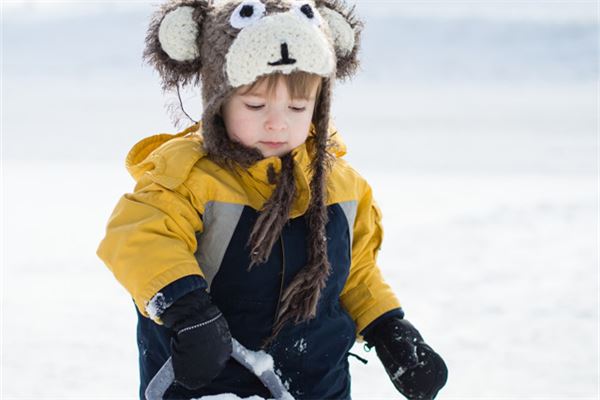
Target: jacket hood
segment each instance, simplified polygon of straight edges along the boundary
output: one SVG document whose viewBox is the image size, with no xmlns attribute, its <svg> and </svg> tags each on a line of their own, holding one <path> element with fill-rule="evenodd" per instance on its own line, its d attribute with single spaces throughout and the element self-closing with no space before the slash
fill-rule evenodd
<svg viewBox="0 0 600 400">
<path fill-rule="evenodd" d="M 207 154 L 203 147 L 202 124 L 199 122 L 176 134 L 163 133 L 150 136 L 143 139 L 134 145 L 128 153 L 125 163 L 129 173 L 137 182 L 146 173 L 152 174 L 157 181 L 167 187 L 174 187 L 186 177 L 195 163 Z M 346 154 L 346 146 L 335 126 L 329 125 L 330 151 L 335 157 L 340 158 Z M 259 164 L 264 164 L 268 160 L 279 161 L 279 157 L 270 157 L 260 161 Z M 315 132 L 313 124 L 309 136 L 313 136 Z M 299 146 L 298 151 L 303 151 L 306 145 Z"/>
</svg>

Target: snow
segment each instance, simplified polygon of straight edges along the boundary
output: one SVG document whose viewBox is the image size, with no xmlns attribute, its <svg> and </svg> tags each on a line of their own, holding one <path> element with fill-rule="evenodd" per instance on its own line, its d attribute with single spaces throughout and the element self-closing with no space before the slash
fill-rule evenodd
<svg viewBox="0 0 600 400">
<path fill-rule="evenodd" d="M 209 396 L 204 396 L 198 399 L 191 399 L 194 400 L 201 400 L 199 399 L 206 400 L 267 400 L 263 398 L 258 396 L 254 396 L 242 398 L 230 393 L 226 393 L 228 394 L 213 395 Z"/>
<path fill-rule="evenodd" d="M 169 306 L 166 301 L 164 295 L 159 292 L 152 297 L 146 306 L 146 310 L 150 318 L 154 319 L 163 313 L 165 309 Z"/>
<path fill-rule="evenodd" d="M 391 378 L 391 379 L 395 380 L 402 376 L 406 371 L 407 370 L 401 367 L 398 367 L 398 368 L 394 373 Z"/>
<path fill-rule="evenodd" d="M 349 147 L 348 159 L 369 180 L 384 215 L 385 238 L 378 261 L 385 277 L 398 295 L 409 319 L 449 365 L 449 382 L 438 399 L 493 398 L 516 399 L 594 399 L 598 397 L 598 291 L 598 168 L 597 27 L 588 20 L 481 20 L 475 15 L 467 19 L 431 19 L 419 8 L 419 20 L 397 18 L 395 25 L 386 18 L 367 20 L 362 76 L 336 88 L 334 103 L 335 121 Z M 137 397 L 138 365 L 133 302 L 94 253 L 119 195 L 132 189 L 133 182 L 122 165 L 126 152 L 141 136 L 172 131 L 155 74 L 139 66 L 147 9 L 140 13 L 79 14 L 65 25 L 59 17 L 3 19 L 2 183 L 1 280 L 2 349 L 0 397 L 8 399 L 132 399 Z M 399 397 L 375 354 L 356 344 L 351 351 L 371 361 L 366 366 L 350 358 L 353 399 L 386 399 Z M 199 97 L 187 92 L 183 99 L 194 116 L 199 115 Z M 580 2 L 543 2 L 538 10 L 559 5 L 575 10 Z M 494 6 L 512 15 L 514 2 L 494 2 Z M 385 32 L 394 32 L 394 52 L 386 51 Z M 390 62 L 379 62 L 384 53 Z"/>
<path fill-rule="evenodd" d="M 304 338 L 300 338 L 294 343 L 294 347 L 299 353 L 303 353 L 306 352 L 307 347 L 307 343 L 305 339 Z"/>
<path fill-rule="evenodd" d="M 269 354 L 262 350 L 258 351 L 251 351 L 247 349 L 238 346 L 237 351 L 242 356 L 246 363 L 250 365 L 255 375 L 260 376 L 266 371 L 274 369 L 274 365 L 273 358 Z"/>
</svg>

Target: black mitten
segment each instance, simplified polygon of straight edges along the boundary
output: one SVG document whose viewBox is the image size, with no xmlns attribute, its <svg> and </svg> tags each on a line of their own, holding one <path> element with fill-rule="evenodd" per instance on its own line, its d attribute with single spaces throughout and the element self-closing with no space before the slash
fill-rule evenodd
<svg viewBox="0 0 600 400">
<path fill-rule="evenodd" d="M 376 352 L 397 390 L 410 400 L 425 400 L 434 399 L 438 392 L 445 384 L 447 380 L 447 368 L 443 360 L 431 347 L 426 344 L 418 331 L 407 321 L 398 317 L 391 317 L 380 322 L 366 333 L 365 338 L 369 347 L 375 347 Z"/>
<path fill-rule="evenodd" d="M 175 375 L 175 381 L 190 390 L 197 389 L 210 383 L 223 369 L 232 352 L 232 339 L 227 322 L 217 307 L 212 304 L 210 297 L 204 290 L 199 289 L 185 295 L 169 307 L 160 317 L 166 327 L 171 329 L 176 333 L 171 343 L 172 362 Z"/>
</svg>

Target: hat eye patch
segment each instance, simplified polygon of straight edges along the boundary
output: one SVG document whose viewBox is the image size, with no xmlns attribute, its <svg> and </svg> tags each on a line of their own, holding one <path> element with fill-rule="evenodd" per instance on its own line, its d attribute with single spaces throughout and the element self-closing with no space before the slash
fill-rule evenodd
<svg viewBox="0 0 600 400">
<path fill-rule="evenodd" d="M 242 29 L 254 23 L 262 18 L 265 14 L 266 9 L 264 4 L 257 0 L 246 0 L 239 4 L 235 9 L 232 14 L 230 18 L 230 22 L 231 26 L 237 29 Z"/>
<path fill-rule="evenodd" d="M 303 19 L 307 20 L 316 26 L 320 26 L 321 22 L 320 16 L 316 11 L 309 3 L 303 2 L 299 2 L 294 5 L 294 12 Z"/>
<path fill-rule="evenodd" d="M 304 5 L 300 7 L 300 11 L 304 14 L 305 14 L 307 18 L 312 19 L 314 18 L 314 14 L 312 9 L 309 4 L 304 4 Z"/>
</svg>

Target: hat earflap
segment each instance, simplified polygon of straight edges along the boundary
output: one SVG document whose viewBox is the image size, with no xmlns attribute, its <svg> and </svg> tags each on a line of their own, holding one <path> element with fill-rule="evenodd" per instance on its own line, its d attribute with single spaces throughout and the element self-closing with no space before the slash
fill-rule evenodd
<svg viewBox="0 0 600 400">
<path fill-rule="evenodd" d="M 337 59 L 336 74 L 336 78 L 344 80 L 354 75 L 359 65 L 358 54 L 363 24 L 355 14 L 355 6 L 349 7 L 341 0 L 317 0 L 316 5 L 319 12 L 328 25 L 332 36 Z"/>
<path fill-rule="evenodd" d="M 202 57 L 200 52 L 201 32 L 202 25 L 206 15 L 209 4 L 208 0 L 179 0 L 167 2 L 153 16 L 146 37 L 146 47 L 144 53 L 144 59 L 158 71 L 162 81 L 163 90 L 168 90 L 191 83 L 200 84 L 200 69 L 202 65 Z"/>
</svg>

